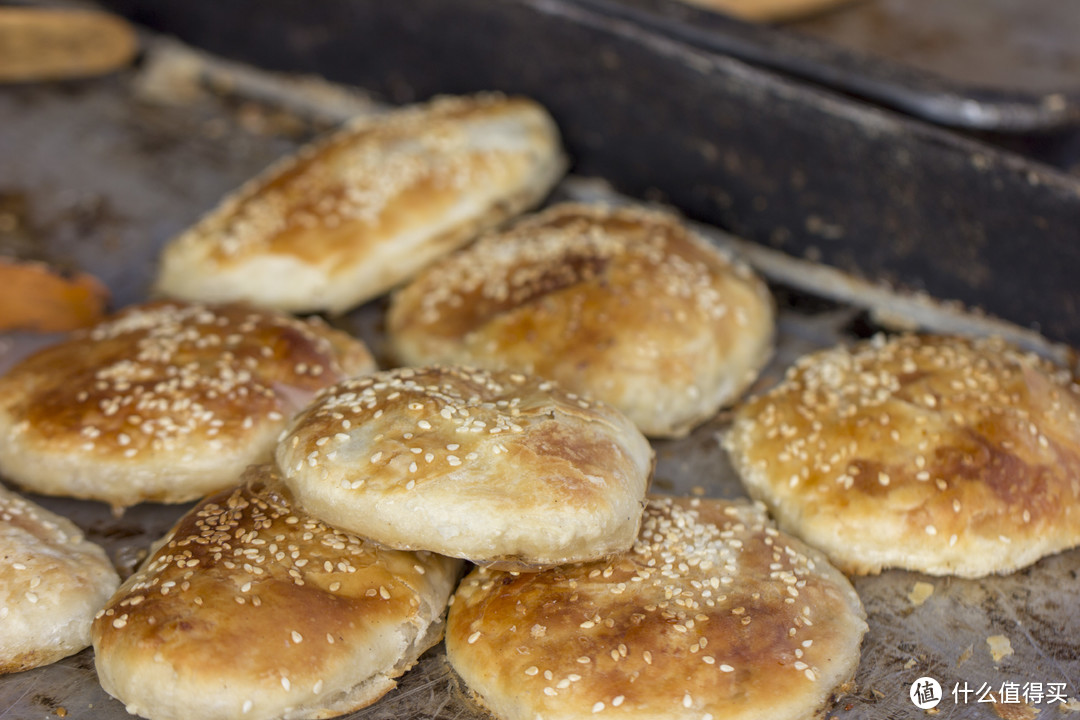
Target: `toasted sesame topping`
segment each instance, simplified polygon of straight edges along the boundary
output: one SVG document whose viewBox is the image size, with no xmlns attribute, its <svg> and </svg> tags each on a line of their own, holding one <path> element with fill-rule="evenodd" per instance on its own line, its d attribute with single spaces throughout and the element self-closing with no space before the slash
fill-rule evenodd
<svg viewBox="0 0 1080 720">
<path fill-rule="evenodd" d="M 713 696 L 699 679 L 709 677 L 708 686 L 724 675 L 723 687 L 735 680 L 736 658 L 749 676 L 761 667 L 793 665 L 802 680 L 808 670 L 819 676 L 814 663 L 831 662 L 835 644 L 826 652 L 813 647 L 813 638 L 824 632 L 830 638 L 850 621 L 852 646 L 845 653 L 856 653 L 860 636 L 857 595 L 834 570 L 822 576 L 813 553 L 770 527 L 762 506 L 651 498 L 647 504 L 637 541 L 629 551 L 605 561 L 563 566 L 548 573 L 517 575 L 479 568 L 463 581 L 451 620 L 478 633 L 483 631 L 487 647 L 517 647 L 520 655 L 544 658 L 550 669 L 542 672 L 546 683 L 529 691 L 540 693 L 545 686 L 562 695 L 587 689 L 601 676 L 607 688 L 617 679 L 628 692 L 635 682 L 655 688 L 671 688 L 675 678 L 690 680 L 666 700 L 688 708 L 708 706 Z M 663 715 L 649 704 L 661 701 L 625 695 L 599 696 L 603 711 L 618 708 L 630 697 L 636 710 Z M 741 639 L 743 621 L 779 624 Z M 735 581 L 721 594 L 710 580 L 722 572 Z M 577 658 L 557 659 L 564 645 L 578 648 Z M 517 667 L 529 677 L 540 673 L 537 666 L 523 662 Z M 542 636 L 528 632 L 530 624 L 549 628 Z M 513 617 L 515 625 L 508 629 L 493 618 Z M 826 618 L 823 631 L 812 628 L 820 613 Z M 666 654 L 655 661 L 650 647 L 663 647 Z M 782 603 L 783 598 L 801 597 L 800 603 Z M 630 584 L 632 576 L 639 579 L 636 589 Z M 512 652 L 505 662 L 515 663 Z"/>
<path fill-rule="evenodd" d="M 997 339 L 904 335 L 885 337 L 809 355 L 797 361 L 777 387 L 743 405 L 723 441 L 741 475 L 790 524 L 844 565 L 863 572 L 875 572 L 879 563 L 935 573 L 947 572 L 971 576 L 1015 568 L 990 569 L 1008 558 L 987 549 L 1000 536 L 1013 542 L 1033 535 L 1028 523 L 1048 521 L 1055 526 L 1063 521 L 1061 502 L 1046 499 L 1063 495 L 1080 503 L 1080 488 L 1072 481 L 1073 472 L 1048 459 L 1048 450 L 1080 441 L 1076 420 L 1080 415 L 1080 386 L 1068 372 Z M 896 532 L 866 532 L 878 523 L 900 529 L 920 550 L 916 553 L 898 543 Z M 963 559 L 948 549 L 963 544 Z M 814 512 L 803 512 L 811 497 Z"/>
<path fill-rule="evenodd" d="M 267 661 L 286 693 L 294 686 L 321 689 L 321 680 L 310 675 L 307 667 L 286 673 L 286 667 L 318 649 L 303 650 L 309 643 L 335 645 L 340 640 L 352 641 L 362 618 L 316 616 L 318 607 L 342 608 L 334 613 L 346 612 L 351 605 L 358 611 L 365 605 L 364 590 L 352 573 L 370 567 L 377 573 L 368 577 L 387 578 L 380 566 L 387 563 L 411 583 L 412 566 L 426 562 L 425 555 L 379 548 L 371 542 L 336 529 L 309 515 L 297 515 L 290 495 L 271 466 L 251 467 L 241 485 L 208 497 L 184 516 L 126 587 L 103 611 L 101 622 L 108 623 L 111 632 L 130 632 L 129 628 L 172 622 L 178 617 L 177 644 L 203 640 L 228 605 L 255 618 L 269 610 L 266 623 L 277 617 L 294 617 L 276 640 L 251 638 L 263 646 L 284 643 L 280 665 L 274 651 L 267 650 Z M 369 588 L 374 597 L 407 599 L 417 606 L 420 598 L 399 590 L 398 581 L 381 580 L 387 584 Z M 178 647 L 170 640 L 158 650 L 166 657 Z M 282 585 L 311 586 L 310 592 L 301 595 Z M 340 638 L 325 630 L 331 623 L 342 626 Z M 189 618 L 210 618 L 210 623 L 183 621 Z M 325 592 L 338 593 L 344 586 L 347 592 L 330 598 Z M 210 593 L 205 603 L 195 592 Z"/>
<path fill-rule="evenodd" d="M 61 380 L 50 379 L 34 357 L 16 368 L 5 380 L 29 386 L 28 378 L 41 378 L 23 416 L 28 428 L 47 428 L 52 443 L 66 437 L 85 439 L 78 446 L 84 454 L 142 463 L 150 453 L 158 461 L 167 456 L 179 460 L 206 449 L 241 453 L 269 429 L 281 425 L 285 415 L 304 405 L 317 390 L 345 375 L 338 351 L 315 322 L 300 321 L 283 314 L 236 305 L 208 305 L 160 302 L 130 308 L 38 356 L 70 370 Z M 292 359 L 303 357 L 308 368 L 320 367 L 324 378 L 316 381 L 309 374 L 295 375 Z M 262 350 L 278 343 L 285 349 L 283 358 L 265 357 Z M 65 413 L 62 427 L 55 422 L 59 408 Z"/>
</svg>

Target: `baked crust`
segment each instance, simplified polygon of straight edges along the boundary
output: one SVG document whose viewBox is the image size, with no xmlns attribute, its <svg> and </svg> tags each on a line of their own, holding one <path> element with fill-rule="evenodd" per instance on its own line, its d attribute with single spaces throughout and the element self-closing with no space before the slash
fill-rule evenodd
<svg viewBox="0 0 1080 720">
<path fill-rule="evenodd" d="M 201 301 L 243 300 L 292 312 L 344 311 L 385 292 L 438 257 L 466 243 L 481 232 L 541 202 L 567 167 L 555 124 L 543 108 L 528 99 L 481 93 L 475 96 L 437 99 L 428 104 L 359 119 L 274 165 L 228 197 L 197 224 L 171 241 L 163 251 L 156 288 L 163 295 Z"/>
<path fill-rule="evenodd" d="M 824 12 L 853 1 L 854 0 L 682 0 L 690 4 L 699 6 L 713 11 L 726 13 L 746 20 L 770 22 L 792 21 Z"/>
<path fill-rule="evenodd" d="M 90 625 L 95 614 L 119 585 L 119 577 L 102 549 L 84 538 L 83 533 L 70 521 L 0 486 L 0 674 L 20 671 L 48 664 L 79 651 L 90 645 Z"/>
<path fill-rule="evenodd" d="M 632 549 L 605 561 L 563 567 L 529 575 L 476 569 L 463 580 L 452 601 L 446 632 L 447 659 L 481 700 L 501 720 L 564 720 L 596 717 L 742 720 L 811 718 L 819 716 L 832 694 L 854 676 L 865 626 L 863 607 L 849 582 L 816 551 L 773 529 L 761 507 L 742 501 L 650 498 L 640 534 Z"/>
<path fill-rule="evenodd" d="M 776 388 L 740 407 L 724 444 L 750 493 L 768 504 L 782 527 L 825 551 L 838 566 L 851 573 L 876 573 L 887 566 L 969 577 L 1010 572 L 1080 542 L 1080 389 L 1067 372 L 995 339 L 908 335 L 819 352 L 800 359 Z"/>
<path fill-rule="evenodd" d="M 554 379 L 569 390 L 592 395 L 624 412 L 647 436 L 681 436 L 738 397 L 753 381 L 773 351 L 774 305 L 766 287 L 748 268 L 693 234 L 672 215 L 631 207 L 612 208 L 567 203 L 521 221 L 509 230 L 489 235 L 463 251 L 429 268 L 394 296 L 386 324 L 393 352 L 403 364 L 418 366 L 437 362 L 516 370 Z"/>
<path fill-rule="evenodd" d="M 249 718 L 255 720 L 333 717 L 371 704 L 395 685 L 394 679 L 412 666 L 423 652 L 441 639 L 446 603 L 460 572 L 460 562 L 432 554 L 392 551 L 331 527 L 299 510 L 271 465 L 249 468 L 241 486 L 211 496 L 192 509 L 156 547 L 146 564 L 120 588 L 94 622 L 93 633 L 97 672 L 103 688 L 126 705 L 129 712 L 157 720 Z"/>
<path fill-rule="evenodd" d="M 291 415 L 306 404 L 316 391 L 343 378 L 375 370 L 373 359 L 363 343 L 316 320 L 300 321 L 283 314 L 238 304 L 212 306 L 177 302 L 158 302 L 129 308 L 26 359 L 0 379 L 0 473 L 21 486 L 40 493 L 100 500 L 121 508 L 143 501 L 185 502 L 234 483 L 248 463 L 269 461 L 278 435 Z"/>
<path fill-rule="evenodd" d="M 600 557 L 628 548 L 637 533 L 643 499 L 652 471 L 653 453 L 647 441 L 625 417 L 604 405 L 561 390 L 552 382 L 513 373 L 488 372 L 466 368 L 432 367 L 394 370 L 343 382 L 328 390 L 291 423 L 277 449 L 277 462 L 299 502 L 311 513 L 336 526 L 392 547 L 429 550 L 482 563 L 540 566 Z"/>
</svg>

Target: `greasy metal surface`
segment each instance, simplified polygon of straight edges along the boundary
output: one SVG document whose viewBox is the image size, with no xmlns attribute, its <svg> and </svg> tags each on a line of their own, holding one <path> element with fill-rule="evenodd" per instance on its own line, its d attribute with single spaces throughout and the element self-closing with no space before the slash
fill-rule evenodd
<svg viewBox="0 0 1080 720">
<path fill-rule="evenodd" d="M 975 87 L 1049 93 L 1080 90 L 1080 4 L 1059 0 L 865 0 L 847 5 L 837 11 L 786 24 L 785 29 L 805 33 L 860 52 L 876 55 Z"/>
<path fill-rule="evenodd" d="M 0 89 L 0 194 L 20 198 L 25 211 L 17 223 L 36 254 L 99 274 L 111 286 L 120 305 L 144 296 L 159 246 L 231 188 L 307 135 L 307 125 L 235 98 L 192 95 L 172 107 L 149 104 L 128 75 L 72 86 Z M 1070 699 L 1080 694 L 1080 550 L 1048 559 L 1014 576 L 973 581 L 928 578 L 898 571 L 855 581 L 871 618 L 863 658 L 852 693 L 840 697 L 830 712 L 839 718 L 917 718 L 925 715 L 908 701 L 908 685 L 924 674 L 935 676 L 949 692 L 955 682 L 998 687 L 1004 682 L 1064 683 Z M 122 705 L 106 696 L 96 684 L 90 650 L 50 666 L 0 678 L 0 718 L 127 718 Z M 758 387 L 774 381 L 793 358 L 813 348 L 864 335 L 875 330 L 862 311 L 775 286 L 780 309 L 780 350 Z M 726 421 L 723 414 L 683 440 L 657 443 L 658 465 L 655 490 L 732 497 L 743 494 L 716 440 Z M 464 695 L 437 647 L 401 680 L 399 688 L 352 718 L 484 718 L 484 714 Z M 136 507 L 117 519 L 103 505 L 60 499 L 34 498 L 71 517 L 106 548 L 123 573 L 129 572 L 152 543 L 185 508 L 150 505 Z M 338 321 L 379 346 L 382 303 L 374 302 Z M 957 705 L 948 694 L 940 709 L 947 718 L 993 718 L 990 705 L 973 701 Z M 1000 634 L 1010 639 L 1012 653 L 995 662 L 986 639 Z M 23 350 L 25 337 L 0 337 L 0 355 L 8 360 Z M 934 593 L 917 607 L 908 596 L 918 581 L 933 583 Z M 1037 705 L 1042 720 L 1063 718 L 1063 705 Z M 562 192 L 577 193 L 571 183 Z"/>
<path fill-rule="evenodd" d="M 582 4 L 612 15 L 625 17 L 701 48 L 726 54 L 868 99 L 944 125 L 1009 133 L 1075 128 L 1080 127 L 1080 51 L 1073 40 L 1080 18 L 1076 4 L 1051 0 L 865 0 L 840 6 L 807 19 L 776 27 L 742 21 L 675 0 L 577 0 Z"/>
</svg>

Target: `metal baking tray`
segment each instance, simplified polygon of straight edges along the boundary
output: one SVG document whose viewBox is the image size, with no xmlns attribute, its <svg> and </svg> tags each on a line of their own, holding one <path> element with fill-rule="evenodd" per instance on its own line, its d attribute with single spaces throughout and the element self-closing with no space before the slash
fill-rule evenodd
<svg viewBox="0 0 1080 720">
<path fill-rule="evenodd" d="M 284 79 L 224 63 L 153 40 L 140 70 L 84 83 L 0 88 L 0 229 L 0 249 L 12 249 L 92 272 L 106 281 L 118 306 L 145 298 L 160 246 L 244 180 L 342 115 L 370 110 L 368 101 L 311 79 Z M 940 710 L 946 718 L 1026 717 L 1059 720 L 1080 709 L 1080 549 L 1053 556 L 1013 575 L 976 580 L 933 578 L 897 570 L 854 580 L 869 614 L 869 629 L 853 691 L 836 698 L 829 711 L 831 717 L 861 719 L 925 717 L 909 700 L 909 686 L 923 675 L 937 678 L 947 693 Z M 1026 330 L 861 281 L 821 264 L 794 259 L 707 226 L 698 227 L 711 241 L 745 255 L 770 281 L 780 309 L 778 353 L 756 387 L 774 382 L 794 358 L 816 348 L 853 340 L 897 324 L 974 333 L 998 332 L 1063 361 L 1070 351 Z M 58 718 L 116 720 L 128 717 L 121 703 L 106 696 L 95 679 L 92 651 L 87 650 L 50 666 L 0 677 L 0 719 Z M 653 488 L 661 492 L 735 498 L 744 495 L 717 440 L 730 418 L 722 413 L 684 439 L 654 443 L 659 457 Z M 156 540 L 189 506 L 139 505 L 117 518 L 104 504 L 34 496 L 34 500 L 70 517 L 107 550 L 123 575 L 129 574 Z M 478 720 L 487 717 L 462 688 L 438 645 L 385 698 L 348 718 Z M 1017 703 L 954 702 L 951 689 L 1062 683 L 1068 702 L 1024 707 Z M 333 321 L 365 339 L 380 354 L 385 301 L 375 301 Z M 565 180 L 555 197 L 624 202 L 604 180 Z M 0 335 L 0 363 L 12 362 L 35 342 L 28 335 Z M 1012 653 L 1001 655 L 1001 638 L 1007 638 Z"/>
<path fill-rule="evenodd" d="M 262 0 L 191 3 L 184 0 L 103 0 L 140 23 L 221 55 L 268 69 L 315 74 L 374 92 L 382 99 L 401 102 L 449 93 L 495 89 L 532 96 L 550 108 L 563 130 L 578 174 L 602 176 L 629 196 L 664 199 L 689 216 L 790 255 L 816 260 L 863 278 L 978 308 L 1061 341 L 1080 346 L 1080 308 L 1074 279 L 1080 275 L 1080 177 L 958 134 L 688 43 L 650 27 L 570 0 L 319 0 L 276 0 L 271 12 Z"/>
<path fill-rule="evenodd" d="M 675 0 L 581 0 L 583 5 L 636 22 L 706 50 L 720 52 L 873 101 L 943 125 L 999 133 L 1044 133 L 1080 127 L 1080 47 L 1075 40 L 1080 24 L 1080 6 L 1056 0 L 872 0 L 848 3 L 802 20 L 772 26 L 742 21 Z"/>
</svg>

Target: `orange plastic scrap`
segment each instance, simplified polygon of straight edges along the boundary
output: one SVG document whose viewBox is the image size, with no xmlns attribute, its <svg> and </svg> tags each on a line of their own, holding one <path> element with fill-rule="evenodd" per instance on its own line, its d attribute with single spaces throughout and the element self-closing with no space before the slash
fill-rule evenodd
<svg viewBox="0 0 1080 720">
<path fill-rule="evenodd" d="M 56 332 L 72 330 L 94 324 L 104 316 L 109 295 L 107 290 L 97 278 L 83 273 L 63 274 L 43 263 L 0 258 L 0 331 L 21 330 Z"/>
</svg>

